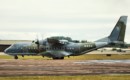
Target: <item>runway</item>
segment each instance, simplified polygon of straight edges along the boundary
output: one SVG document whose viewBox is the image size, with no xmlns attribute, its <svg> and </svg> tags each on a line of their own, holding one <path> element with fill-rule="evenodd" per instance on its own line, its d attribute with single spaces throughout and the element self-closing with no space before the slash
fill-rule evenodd
<svg viewBox="0 0 130 80">
<path fill-rule="evenodd" d="M 130 60 L 86 60 L 88 61 L 83 61 L 75 62 L 73 63 L 82 64 L 93 64 L 97 63 L 104 64 L 112 64 L 123 63 L 130 64 Z"/>
<path fill-rule="evenodd" d="M 33 59 L 25 60 L 19 60 L 5 59 L 1 59 L 0 62 L 0 76 L 36 76 L 53 75 L 58 75 L 56 76 L 63 75 L 87 75 L 104 74 L 130 74 L 130 60 L 31 60 Z"/>
</svg>

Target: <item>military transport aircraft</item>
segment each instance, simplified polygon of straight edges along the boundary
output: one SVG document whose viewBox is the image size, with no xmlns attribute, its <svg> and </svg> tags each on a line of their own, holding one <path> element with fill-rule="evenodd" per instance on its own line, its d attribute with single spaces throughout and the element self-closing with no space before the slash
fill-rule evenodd
<svg viewBox="0 0 130 80">
<path fill-rule="evenodd" d="M 76 56 L 80 55 L 96 50 L 100 48 L 102 48 L 109 45 L 110 46 L 117 44 L 121 44 L 120 45 L 124 44 L 124 40 L 126 27 L 127 20 L 127 16 L 121 16 L 114 28 L 113 30 L 109 36 L 98 40 L 94 42 L 81 43 L 81 42 L 70 39 L 72 38 L 59 36 L 53 37 L 51 37 L 44 40 L 38 40 L 38 39 L 35 41 L 29 42 L 25 42 L 13 44 L 4 51 L 6 54 L 14 56 L 15 59 L 18 59 L 18 55 L 24 56 L 25 55 L 38 55 L 50 57 L 54 59 L 64 59 L 65 56 Z"/>
</svg>

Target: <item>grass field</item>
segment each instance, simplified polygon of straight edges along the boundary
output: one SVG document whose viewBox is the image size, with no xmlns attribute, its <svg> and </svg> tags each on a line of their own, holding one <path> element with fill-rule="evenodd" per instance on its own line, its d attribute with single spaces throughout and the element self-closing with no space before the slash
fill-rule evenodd
<svg viewBox="0 0 130 80">
<path fill-rule="evenodd" d="M 85 75 L 83 76 L 24 76 L 10 77 L 0 77 L 0 80 L 130 80 L 130 75 Z"/>
<path fill-rule="evenodd" d="M 130 75 L 84 75 L 80 76 L 81 75 L 77 76 L 14 76 L 0 77 L 0 80 L 130 80 Z M 112 56 L 107 56 L 104 54 L 84 54 L 86 55 L 76 56 L 71 56 L 70 58 L 66 57 L 65 56 L 65 60 L 112 60 L 110 59 L 115 60 L 122 59 L 120 60 L 126 59 L 130 59 L 130 54 L 119 54 L 121 55 L 117 54 L 113 54 Z M 41 56 L 25 56 L 24 58 L 20 56 L 19 55 L 19 59 L 25 60 L 29 59 L 44 60 L 52 60 L 52 58 L 50 58 L 44 57 L 44 58 Z M 13 59 L 13 56 L 5 55 L 0 55 L 0 59 Z"/>
<path fill-rule="evenodd" d="M 66 57 L 65 56 L 65 60 L 112 60 L 110 59 L 114 60 L 121 59 L 121 60 L 126 59 L 130 59 L 130 54 L 112 54 L 111 56 L 107 56 L 104 54 L 84 54 L 86 55 L 76 56 L 71 56 L 70 58 Z M 40 59 L 45 60 L 52 60 L 52 58 L 50 58 L 44 57 L 44 58 L 41 56 L 27 56 L 23 57 L 19 56 L 19 59 L 37 59 L 38 61 L 38 59 L 42 60 Z M 13 56 L 5 55 L 0 55 L 0 59 L 13 59 Z"/>
</svg>

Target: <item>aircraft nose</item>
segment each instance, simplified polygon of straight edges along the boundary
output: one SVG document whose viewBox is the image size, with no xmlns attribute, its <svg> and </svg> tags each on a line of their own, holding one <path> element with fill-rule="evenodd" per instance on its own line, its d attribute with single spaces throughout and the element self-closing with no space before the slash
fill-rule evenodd
<svg viewBox="0 0 130 80">
<path fill-rule="evenodd" d="M 4 53 L 9 53 L 10 51 L 10 49 L 8 48 L 4 50 Z"/>
</svg>

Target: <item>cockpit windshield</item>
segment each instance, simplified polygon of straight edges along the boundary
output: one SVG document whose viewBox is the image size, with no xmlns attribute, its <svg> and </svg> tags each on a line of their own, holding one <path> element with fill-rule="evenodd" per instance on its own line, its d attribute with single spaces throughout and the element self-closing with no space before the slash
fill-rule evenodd
<svg viewBox="0 0 130 80">
<path fill-rule="evenodd" d="M 16 44 L 12 44 L 11 47 L 18 47 L 30 45 L 32 43 L 14 43 Z"/>
</svg>

